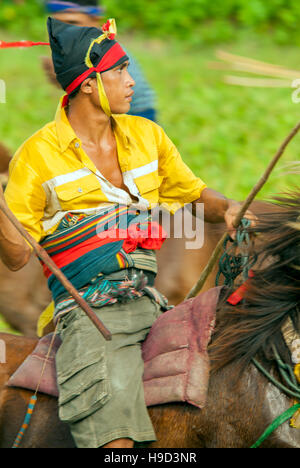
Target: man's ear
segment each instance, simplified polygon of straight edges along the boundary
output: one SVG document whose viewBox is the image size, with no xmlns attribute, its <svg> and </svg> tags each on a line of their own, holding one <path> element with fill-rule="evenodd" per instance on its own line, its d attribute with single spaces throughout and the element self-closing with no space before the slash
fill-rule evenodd
<svg viewBox="0 0 300 468">
<path fill-rule="evenodd" d="M 91 78 L 87 78 L 86 81 L 85 79 L 81 85 L 81 91 L 85 94 L 92 94 L 93 90 L 93 79 Z"/>
</svg>

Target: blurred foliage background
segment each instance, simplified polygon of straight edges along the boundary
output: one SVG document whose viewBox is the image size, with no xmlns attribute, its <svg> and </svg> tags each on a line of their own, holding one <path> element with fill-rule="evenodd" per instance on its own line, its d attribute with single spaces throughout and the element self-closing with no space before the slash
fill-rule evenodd
<svg viewBox="0 0 300 468">
<path fill-rule="evenodd" d="M 222 72 L 209 68 L 209 63 L 214 60 L 216 50 L 221 48 L 234 53 L 292 68 L 299 69 L 300 17 L 300 3 L 289 0 L 213 0 L 131 0 L 103 0 L 107 17 L 116 17 L 119 33 L 119 39 L 139 61 L 148 79 L 156 92 L 159 121 L 181 152 L 182 156 L 192 169 L 211 186 L 231 197 L 242 199 L 247 195 L 284 137 L 297 122 L 299 106 L 292 102 L 292 87 L 262 88 L 231 86 L 224 83 Z M 2 50 L 0 56 L 0 79 L 5 81 L 7 88 L 7 104 L 1 105 L 0 139 L 14 151 L 28 137 L 43 125 L 53 119 L 58 99 L 62 93 L 49 84 L 41 68 L 40 56 L 50 54 L 48 47 L 36 47 L 31 49 L 14 49 Z M 44 0 L 2 0 L 0 8 L 0 39 L 9 40 L 20 39 L 47 40 Z M 298 159 L 297 142 L 292 142 L 281 164 L 259 196 L 270 196 L 295 182 L 295 177 L 287 174 L 285 169 L 281 169 L 285 163 Z"/>
<path fill-rule="evenodd" d="M 276 43 L 287 44 L 293 43 L 299 45 L 300 41 L 299 23 L 300 17 L 300 4 L 293 0 L 213 0 L 151 0 L 103 0 L 102 3 L 109 12 L 122 19 L 119 23 L 120 31 L 139 31 L 158 37 L 164 37 L 170 35 L 196 43 L 214 43 L 220 41 L 234 40 L 240 32 L 271 33 Z M 0 25 L 14 32 L 25 30 L 29 33 L 35 35 L 40 33 L 41 29 L 40 19 L 44 17 L 43 0 L 1 0 Z"/>
<path fill-rule="evenodd" d="M 244 199 L 262 173 L 282 141 L 299 120 L 299 106 L 292 101 L 293 89 L 289 86 L 273 88 L 231 86 L 223 82 L 223 73 L 209 66 L 218 49 L 295 69 L 300 70 L 299 50 L 300 40 L 300 3 L 292 0 L 165 0 L 103 0 L 107 17 L 116 17 L 120 42 L 126 46 L 139 62 L 156 93 L 159 122 L 178 147 L 187 164 L 212 187 L 233 198 Z M 6 104 L 0 104 L 0 140 L 14 152 L 22 142 L 49 121 L 53 119 L 61 92 L 49 84 L 41 67 L 41 55 L 51 55 L 47 47 L 37 47 L 30 49 L 9 49 L 0 51 L 0 79 L 6 82 Z M 46 15 L 42 0 L 0 0 L 0 40 L 14 40 L 18 39 L 47 40 L 46 25 Z M 292 188 L 299 183 L 299 175 L 289 174 L 289 166 L 299 159 L 299 137 L 294 139 L 258 198 L 269 198 L 278 193 Z"/>
</svg>

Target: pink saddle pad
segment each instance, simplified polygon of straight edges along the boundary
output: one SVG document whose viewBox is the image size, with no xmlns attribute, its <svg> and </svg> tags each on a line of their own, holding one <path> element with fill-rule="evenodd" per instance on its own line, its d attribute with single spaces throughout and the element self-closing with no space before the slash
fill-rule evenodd
<svg viewBox="0 0 300 468">
<path fill-rule="evenodd" d="M 142 346 L 142 353 L 145 365 L 143 380 L 144 384 L 145 399 L 147 406 L 173 402 L 187 402 L 200 408 L 205 406 L 209 377 L 209 361 L 207 349 L 215 323 L 216 308 L 222 287 L 216 287 L 182 303 L 161 315 L 154 323 L 147 338 Z M 40 381 L 39 391 L 57 398 L 58 390 L 56 378 L 55 355 L 61 343 L 59 336 L 55 337 L 54 344 L 48 357 L 47 356 L 53 335 L 49 334 L 41 339 L 33 351 L 11 377 L 7 385 L 13 387 L 20 387 L 35 391 Z M 42 380 L 41 375 L 44 368 Z"/>
</svg>

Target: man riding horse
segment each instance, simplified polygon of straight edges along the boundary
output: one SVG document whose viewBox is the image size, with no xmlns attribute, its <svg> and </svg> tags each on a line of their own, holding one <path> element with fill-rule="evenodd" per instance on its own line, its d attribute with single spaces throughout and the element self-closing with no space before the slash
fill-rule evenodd
<svg viewBox="0 0 300 468">
<path fill-rule="evenodd" d="M 150 214 L 153 206 L 163 204 L 172 211 L 189 203 L 196 209 L 198 203 L 204 204 L 205 219 L 212 223 L 226 222 L 229 231 L 233 231 L 233 223 L 241 205 L 210 189 L 184 164 L 179 153 L 162 128 L 148 119 L 125 115 L 129 111 L 135 82 L 128 72 L 128 57 L 115 38 L 114 20 L 108 21 L 102 29 L 73 26 L 49 17 L 48 26 L 53 61 L 57 79 L 66 93 L 58 109 L 55 120 L 37 132 L 23 144 L 14 157 L 10 167 L 10 176 L 5 195 L 8 206 L 31 235 L 40 243 L 101 319 L 112 335 L 112 341 L 105 341 L 83 312 L 45 266 L 44 270 L 55 302 L 54 319 L 63 342 L 57 356 L 57 377 L 59 389 L 59 416 L 68 424 L 77 447 L 131 447 L 135 444 L 155 440 L 155 434 L 145 405 L 142 382 L 143 366 L 141 347 L 154 321 L 167 307 L 164 299 L 154 287 L 156 268 L 155 250 L 161 246 L 165 236 L 159 226 L 152 222 Z M 11 269 L 21 268 L 29 259 L 30 249 L 1 214 L 1 257 Z M 253 213 L 247 212 L 246 216 L 251 218 Z"/>
</svg>

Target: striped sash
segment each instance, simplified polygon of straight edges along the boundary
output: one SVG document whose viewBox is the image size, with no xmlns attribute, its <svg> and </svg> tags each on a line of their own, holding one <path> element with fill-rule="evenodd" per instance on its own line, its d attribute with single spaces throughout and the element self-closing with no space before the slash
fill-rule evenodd
<svg viewBox="0 0 300 468">
<path fill-rule="evenodd" d="M 93 216 L 92 215 L 68 213 L 64 218 L 55 232 L 42 240 L 41 245 L 45 249 L 75 288 L 80 289 L 89 283 L 100 274 L 107 275 L 125 268 L 135 267 L 139 268 L 138 261 L 142 261 L 146 270 L 149 262 L 149 269 L 153 271 L 153 255 L 143 255 L 143 251 L 159 250 L 167 235 L 158 224 L 151 221 L 150 212 L 141 212 L 123 205 L 114 205 Z M 55 300 L 67 291 L 51 272 L 45 264 L 43 266 L 44 273 L 48 280 L 48 285 Z"/>
</svg>

